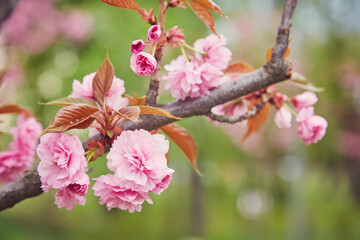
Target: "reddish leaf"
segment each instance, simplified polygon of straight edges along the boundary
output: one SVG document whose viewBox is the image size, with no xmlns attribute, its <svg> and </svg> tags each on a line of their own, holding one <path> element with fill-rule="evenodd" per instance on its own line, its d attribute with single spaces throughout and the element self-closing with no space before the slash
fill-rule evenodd
<svg viewBox="0 0 360 240">
<path fill-rule="evenodd" d="M 197 148 L 196 143 L 194 139 L 190 133 L 185 129 L 175 124 L 169 124 L 160 128 L 184 153 L 197 174 L 202 175 L 198 169 L 197 166 Z"/>
<path fill-rule="evenodd" d="M 226 17 L 226 16 L 222 11 L 218 5 L 216 4 L 211 0 L 191 0 L 191 1 L 196 3 L 202 6 L 215 12 L 224 17 Z"/>
<path fill-rule="evenodd" d="M 207 27 L 213 32 L 218 35 L 215 29 L 214 19 L 213 18 L 211 14 L 207 8 L 195 2 L 192 1 L 188 3 L 196 15 L 200 18 L 200 20 L 204 22 Z"/>
<path fill-rule="evenodd" d="M 144 20 L 144 21 L 149 23 L 149 24 L 153 25 L 157 24 L 156 16 L 153 15 L 154 10 L 152 7 L 149 11 L 149 12 L 145 9 L 143 8 L 138 11 L 142 20 Z"/>
<path fill-rule="evenodd" d="M 0 106 L 0 114 L 18 114 L 23 113 L 27 116 L 30 117 L 34 117 L 34 115 L 29 111 L 15 104 L 8 104 Z"/>
<path fill-rule="evenodd" d="M 266 60 L 268 63 L 271 59 L 273 48 L 269 48 L 270 49 L 267 49 L 266 56 Z M 290 49 L 288 48 L 287 48 L 284 54 L 284 58 L 286 58 L 290 53 Z"/>
<path fill-rule="evenodd" d="M 5 79 L 5 75 L 7 71 L 7 69 L 2 69 L 4 70 L 0 70 L 0 88 L 3 83 L 4 83 Z"/>
<path fill-rule="evenodd" d="M 45 103 L 37 102 L 41 105 L 49 105 L 64 106 L 68 106 L 76 104 L 87 104 L 91 105 L 92 103 L 91 101 L 81 98 L 64 97 L 50 102 Z"/>
<path fill-rule="evenodd" d="M 114 76 L 114 68 L 108 57 L 108 53 L 106 53 L 106 56 L 104 61 L 102 65 L 96 74 L 93 80 L 93 92 L 95 100 L 101 105 L 102 107 L 105 100 L 106 93 L 108 92 L 111 86 Z"/>
<path fill-rule="evenodd" d="M 155 107 L 147 106 L 138 106 L 140 109 L 140 114 L 150 114 L 164 116 L 169 118 L 178 119 L 176 120 L 181 120 L 184 118 L 180 118 L 173 115 L 171 113 L 164 109 Z"/>
<path fill-rule="evenodd" d="M 101 0 L 101 1 L 110 5 L 126 9 L 139 10 L 140 10 L 140 7 L 135 0 Z"/>
<path fill-rule="evenodd" d="M 224 71 L 224 73 L 236 73 L 243 74 L 251 72 L 255 70 L 252 66 L 244 62 L 237 62 L 228 66 Z"/>
<path fill-rule="evenodd" d="M 128 100 L 129 101 L 129 105 L 132 106 L 145 105 L 146 103 L 146 96 L 139 98 L 135 92 L 132 98 L 131 96 L 126 94 L 125 96 Z"/>
<path fill-rule="evenodd" d="M 95 114 L 99 112 L 98 108 L 94 106 L 85 104 L 77 104 L 75 105 L 67 106 L 59 110 L 50 124 L 43 132 L 42 134 L 53 132 L 64 132 L 71 129 L 84 129 L 88 127 L 92 124 L 95 119 Z"/>
<path fill-rule="evenodd" d="M 140 108 L 137 106 L 133 106 L 129 107 L 126 107 L 122 108 L 115 112 L 123 118 L 136 122 L 139 122 L 139 120 L 138 118 L 140 114 Z"/>
<path fill-rule="evenodd" d="M 259 130 L 265 122 L 268 116 L 270 104 L 267 101 L 264 106 L 254 117 L 247 120 L 247 125 L 248 129 L 246 134 L 244 136 L 241 141 L 243 141 L 245 140 L 251 135 Z M 251 102 L 251 106 L 254 106 L 260 103 L 261 99 L 253 99 Z"/>
</svg>

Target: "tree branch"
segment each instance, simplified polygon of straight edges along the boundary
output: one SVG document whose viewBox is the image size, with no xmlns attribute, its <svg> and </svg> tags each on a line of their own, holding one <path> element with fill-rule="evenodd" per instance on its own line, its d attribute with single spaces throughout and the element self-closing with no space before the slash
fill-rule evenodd
<svg viewBox="0 0 360 240">
<path fill-rule="evenodd" d="M 163 54 L 163 44 L 160 44 L 156 49 L 155 54 L 155 58 L 157 62 L 157 66 L 151 77 L 149 88 L 148 90 L 146 104 L 149 105 L 155 105 L 157 100 L 158 92 L 159 87 L 160 73 L 162 62 L 161 62 Z M 164 0 L 159 0 L 159 23 L 162 37 L 166 36 L 165 35 L 165 23 L 167 8 L 167 2 Z"/>
<path fill-rule="evenodd" d="M 283 54 L 288 46 L 288 42 L 291 24 L 291 19 L 298 0 L 287 0 L 283 13 L 281 23 L 279 29 L 275 47 L 270 61 L 264 66 L 250 73 L 245 74 L 214 89 L 207 96 L 195 99 L 187 99 L 184 101 L 178 100 L 165 105 L 163 107 L 177 117 L 188 118 L 193 116 L 206 115 L 210 112 L 211 108 L 218 105 L 238 98 L 290 78 L 292 70 L 290 63 L 283 58 Z M 0 211 L 12 207 L 17 203 L 27 198 L 36 196 L 41 194 L 41 182 L 36 170 L 27 174 L 24 177 L 6 185 L 0 189 Z M 137 122 L 123 121 L 122 128 L 131 130 L 140 129 L 153 130 L 177 120 L 153 115 L 149 115 L 142 118 L 143 122 Z M 87 141 L 83 141 L 83 145 L 86 150 L 87 147 Z"/>
</svg>

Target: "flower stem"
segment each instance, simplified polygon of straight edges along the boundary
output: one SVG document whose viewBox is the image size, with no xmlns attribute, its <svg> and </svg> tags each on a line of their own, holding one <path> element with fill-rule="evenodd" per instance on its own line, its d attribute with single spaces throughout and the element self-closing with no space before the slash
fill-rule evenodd
<svg viewBox="0 0 360 240">
<path fill-rule="evenodd" d="M 154 56 L 156 51 L 157 46 L 157 42 L 156 42 L 153 47 L 152 54 L 152 56 Z"/>
<path fill-rule="evenodd" d="M 207 53 L 196 49 L 189 45 L 188 45 L 185 41 L 184 46 L 190 50 L 191 50 L 200 54 L 204 55 L 208 54 Z"/>
<path fill-rule="evenodd" d="M 186 51 L 185 53 L 185 49 L 183 47 L 179 48 L 181 49 L 181 51 L 187 62 L 189 62 L 189 61 Z"/>
<path fill-rule="evenodd" d="M 297 115 L 297 114 L 294 109 L 293 109 L 288 105 L 285 103 L 282 104 L 290 111 L 292 115 L 296 117 Z"/>
</svg>

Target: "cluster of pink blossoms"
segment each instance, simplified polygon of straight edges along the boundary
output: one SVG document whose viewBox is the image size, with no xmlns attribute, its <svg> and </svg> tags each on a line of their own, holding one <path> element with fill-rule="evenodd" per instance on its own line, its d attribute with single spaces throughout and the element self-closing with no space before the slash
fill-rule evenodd
<svg viewBox="0 0 360 240">
<path fill-rule="evenodd" d="M 298 113 L 296 117 L 296 122 L 298 122 L 298 132 L 301 138 L 306 145 L 309 145 L 313 143 L 316 143 L 323 138 L 326 132 L 327 125 L 327 121 L 322 117 L 314 114 L 314 109 L 313 105 L 318 101 L 316 94 L 312 92 L 305 92 L 295 96 L 290 99 Z M 286 106 L 282 104 L 279 108 L 275 116 L 275 121 L 276 125 L 280 128 L 291 128 L 292 115 L 290 111 Z M 282 97 L 284 101 L 288 99 L 286 97 Z"/>
<path fill-rule="evenodd" d="M 83 42 L 88 39 L 92 26 L 92 18 L 82 11 L 73 9 L 66 12 L 59 11 L 56 7 L 56 0 L 21 0 L 11 15 L 1 26 L 1 34 L 4 38 L 7 45 L 15 46 L 19 46 L 29 53 L 34 54 L 44 51 L 60 37 L 71 41 L 75 43 Z"/>
<path fill-rule="evenodd" d="M 153 203 L 148 193 L 154 193 L 159 194 L 169 186 L 174 170 L 168 168 L 166 154 L 170 145 L 163 135 L 157 134 L 153 135 L 147 131 L 143 130 L 136 130 L 134 131 L 123 131 L 119 137 L 115 140 L 107 156 L 108 161 L 107 166 L 115 174 L 109 174 L 98 177 L 93 187 L 94 195 L 100 196 L 100 204 L 106 204 L 108 209 L 117 208 L 131 212 L 137 211 L 141 211 L 143 202 Z M 85 171 L 85 167 L 87 167 L 87 162 L 84 155 L 85 153 L 78 137 L 74 135 L 69 136 L 64 133 L 49 133 L 41 137 L 41 142 L 36 150 L 41 161 L 38 167 L 39 174 L 42 182 L 42 188 L 46 193 L 52 188 L 56 189 L 55 202 L 59 207 L 64 207 L 69 210 L 72 210 L 76 204 L 84 205 L 86 201 L 85 196 L 90 184 L 89 178 Z"/>
<path fill-rule="evenodd" d="M 141 205 L 145 200 L 152 205 L 152 201 L 148 193 L 154 193 L 159 194 L 167 188 L 170 182 L 174 170 L 168 168 L 166 154 L 168 151 L 169 143 L 162 134 L 152 134 L 142 129 L 133 131 L 123 131 L 119 137 L 115 140 L 111 149 L 107 156 L 108 161 L 106 166 L 115 173 L 101 176 L 97 178 L 93 188 L 95 195 L 100 197 L 100 203 L 107 205 L 108 211 L 112 208 L 119 208 L 123 210 L 130 210 L 128 212 L 141 211 Z"/>
<path fill-rule="evenodd" d="M 85 153 L 79 138 L 75 135 L 68 136 L 66 133 L 48 133 L 41 137 L 41 141 L 37 148 L 37 154 L 41 160 L 38 166 L 38 171 L 41 178 L 42 188 L 46 193 L 52 188 L 56 189 L 55 202 L 59 208 L 64 207 L 69 210 L 73 209 L 77 203 L 84 206 L 86 201 L 85 196 L 90 184 L 88 175 L 85 172 L 85 167 L 87 167 L 87 162 L 84 155 Z"/>
<path fill-rule="evenodd" d="M 0 152 L 0 183 L 6 183 L 10 182 L 14 180 L 21 175 L 28 169 L 30 168 L 34 161 L 35 157 L 35 149 L 39 139 L 42 128 L 41 124 L 37 122 L 35 118 L 26 118 L 24 114 L 20 114 L 17 120 L 17 127 L 13 127 L 9 129 L 9 133 L 13 136 L 13 139 L 9 146 L 7 151 Z"/>
<path fill-rule="evenodd" d="M 112 140 L 112 147 L 107 156 L 108 161 L 107 166 L 114 173 L 98 177 L 93 187 L 95 195 L 100 197 L 100 204 L 106 204 L 108 209 L 117 208 L 131 212 L 141 211 L 143 202 L 153 203 L 148 193 L 159 194 L 169 186 L 173 170 L 168 168 L 166 155 L 170 144 L 163 135 L 150 133 L 144 130 L 136 130 L 134 131 L 124 131 Z M 37 152 L 41 161 L 38 168 L 42 183 L 42 189 L 47 192 L 52 188 L 57 190 L 55 197 L 55 203 L 60 207 L 72 210 L 76 204 L 84 205 L 86 201 L 85 197 L 90 185 L 89 177 L 85 172 L 87 162 L 82 144 L 77 136 L 64 133 L 48 133 L 41 137 L 41 142 L 38 146 Z M 105 103 L 112 108 L 118 110 L 128 105 L 128 100 L 121 95 L 125 92 L 124 81 L 114 76 L 111 87 L 105 96 Z M 70 97 L 81 98 L 91 101 L 95 101 L 93 91 L 93 83 L 96 72 L 84 77 L 82 84 L 77 79 L 73 83 L 73 90 Z M 89 127 L 93 131 L 97 129 Z"/>
<path fill-rule="evenodd" d="M 209 90 L 218 86 L 221 84 L 220 78 L 223 74 L 222 69 L 226 68 L 231 58 L 232 53 L 229 49 L 225 47 L 226 43 L 225 37 L 221 35 L 220 37 L 213 34 L 204 39 L 200 39 L 195 42 L 193 47 L 196 52 L 195 52 L 194 56 L 180 56 L 176 59 L 172 60 L 170 64 L 165 66 L 165 68 L 168 72 L 162 79 L 166 81 L 165 88 L 170 90 L 173 97 L 184 100 L 188 96 L 191 98 L 198 98 L 209 94 Z"/>
<path fill-rule="evenodd" d="M 130 68 L 137 74 L 141 76 L 147 76 L 151 74 L 155 71 L 157 64 L 156 60 L 153 55 L 143 51 L 144 50 L 146 45 L 144 41 L 140 39 L 132 42 L 130 49 L 133 54 L 132 55 L 130 59 Z M 160 39 L 161 35 L 161 30 L 159 25 L 154 25 L 149 28 L 147 36 L 148 37 L 148 41 L 147 43 L 151 44 L 155 44 L 153 48 L 156 48 L 156 42 Z"/>
</svg>

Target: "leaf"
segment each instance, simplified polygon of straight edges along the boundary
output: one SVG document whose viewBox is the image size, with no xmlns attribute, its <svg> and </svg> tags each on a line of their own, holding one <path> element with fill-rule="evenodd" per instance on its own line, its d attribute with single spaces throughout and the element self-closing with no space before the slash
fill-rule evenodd
<svg viewBox="0 0 360 240">
<path fill-rule="evenodd" d="M 224 71 L 224 73 L 236 73 L 243 74 L 251 72 L 255 70 L 253 67 L 245 62 L 235 62 L 227 67 Z"/>
<path fill-rule="evenodd" d="M 139 122 L 140 120 L 138 118 L 140 114 L 140 108 L 137 106 L 133 106 L 129 107 L 126 107 L 122 108 L 115 112 L 123 118 L 136 122 Z"/>
<path fill-rule="evenodd" d="M 64 132 L 71 129 L 84 129 L 88 127 L 92 124 L 95 119 L 95 114 L 99 112 L 98 108 L 94 106 L 85 104 L 74 104 L 76 105 L 67 106 L 60 109 L 52 120 L 49 126 L 43 131 L 42 135 L 46 133 L 53 132 Z"/>
<path fill-rule="evenodd" d="M 93 80 L 93 92 L 95 100 L 101 105 L 99 106 L 103 106 L 105 99 L 106 94 L 109 90 L 112 84 L 112 83 L 114 76 L 114 68 L 108 57 L 108 52 L 106 52 L 106 56 L 104 61 L 103 63 L 97 72 Z"/>
<path fill-rule="evenodd" d="M 169 118 L 178 119 L 176 120 L 181 120 L 184 118 L 177 117 L 173 115 L 168 111 L 162 108 L 153 107 L 149 106 L 138 106 L 140 109 L 140 114 L 150 114 L 164 116 Z"/>
<path fill-rule="evenodd" d="M 113 6 L 122 8 L 127 9 L 136 10 L 140 10 L 140 7 L 135 0 L 100 0 L 103 2 Z"/>
<path fill-rule="evenodd" d="M 241 141 L 243 141 L 245 140 L 251 135 L 259 130 L 265 122 L 267 118 L 268 117 L 270 104 L 267 101 L 264 106 L 254 117 L 247 120 L 247 125 L 248 129 L 246 134 L 243 137 Z M 251 106 L 254 106 L 260 103 L 261 99 L 253 99 L 251 103 Z"/>
<path fill-rule="evenodd" d="M 202 173 L 198 170 L 197 165 L 197 148 L 196 143 L 194 139 L 190 133 L 187 130 L 180 126 L 175 124 L 167 124 L 169 125 L 162 126 L 160 129 L 179 147 L 184 153 L 197 174 L 202 176 Z"/>
<path fill-rule="evenodd" d="M 45 103 L 39 102 L 37 102 L 41 105 L 49 105 L 64 106 L 68 106 L 76 104 L 85 104 L 92 105 L 92 102 L 88 100 L 81 98 L 63 97 L 65 98 L 61 98 L 50 102 Z"/>
<path fill-rule="evenodd" d="M 139 98 L 135 92 L 132 98 L 130 95 L 126 94 L 125 96 L 128 100 L 129 101 L 129 105 L 132 106 L 145 105 L 146 103 L 146 96 Z"/>
<path fill-rule="evenodd" d="M 196 15 L 200 18 L 201 22 L 202 20 L 206 26 L 213 32 L 217 35 L 218 35 L 215 29 L 215 25 L 214 20 L 211 14 L 207 8 L 195 2 L 192 1 L 188 3 Z"/>
<path fill-rule="evenodd" d="M 30 111 L 23 108 L 15 104 L 8 104 L 0 106 L 0 114 L 18 114 L 23 113 L 27 116 L 30 117 L 34 117 L 34 116 Z"/>
<path fill-rule="evenodd" d="M 223 17 L 227 18 L 227 17 L 222 11 L 218 5 L 216 4 L 211 0 L 191 0 L 191 1 L 196 3 L 200 5 L 217 13 Z"/>
<path fill-rule="evenodd" d="M 313 84 L 309 82 L 305 84 L 300 83 L 291 81 L 287 81 L 285 82 L 296 87 L 300 88 L 304 90 L 309 91 L 320 93 L 324 91 L 325 89 L 321 87 L 317 87 L 313 85 Z"/>
<path fill-rule="evenodd" d="M 266 54 L 266 60 L 268 63 L 271 59 L 273 48 L 268 48 Z M 284 58 L 288 57 L 290 53 L 290 49 L 288 47 L 285 51 L 284 56 Z"/>
</svg>

